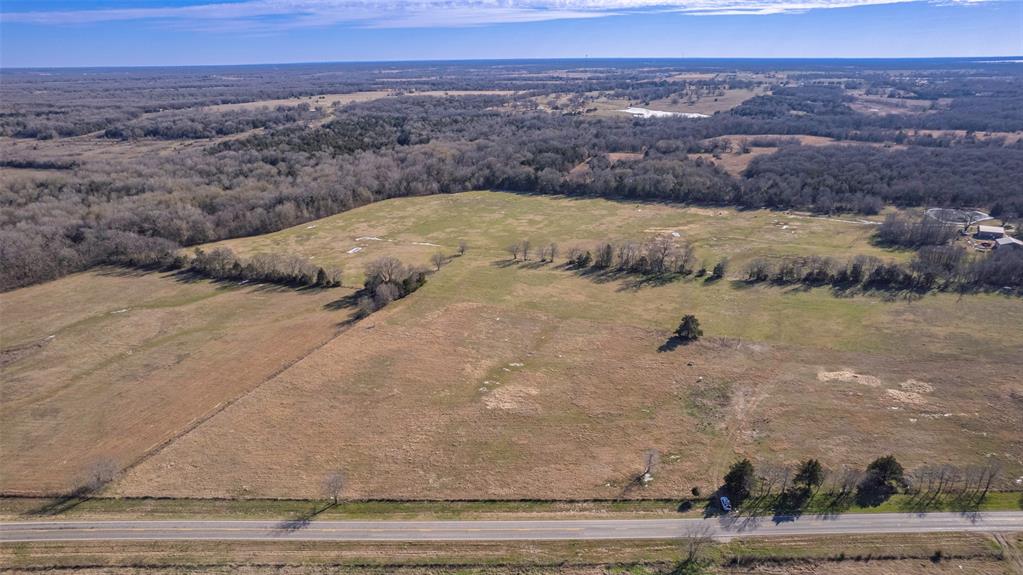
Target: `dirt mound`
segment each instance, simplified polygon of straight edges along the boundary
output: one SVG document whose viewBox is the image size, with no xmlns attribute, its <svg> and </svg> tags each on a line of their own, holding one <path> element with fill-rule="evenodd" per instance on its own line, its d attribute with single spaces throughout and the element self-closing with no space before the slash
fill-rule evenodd
<svg viewBox="0 0 1023 575">
<path fill-rule="evenodd" d="M 903 391 L 918 393 L 929 393 L 935 391 L 931 384 L 913 379 L 909 379 L 899 384 Z"/>
<path fill-rule="evenodd" d="M 879 387 L 881 384 L 881 380 L 873 376 L 858 374 L 849 370 L 839 370 L 841 371 L 828 372 L 822 371 L 817 374 L 818 380 L 822 382 L 834 381 L 835 380 L 850 383 L 857 383 L 873 387 Z"/>
<path fill-rule="evenodd" d="M 894 389 L 885 389 L 886 393 L 890 398 L 900 402 L 915 405 L 921 405 L 926 403 L 926 400 L 919 393 L 903 391 Z"/>
</svg>

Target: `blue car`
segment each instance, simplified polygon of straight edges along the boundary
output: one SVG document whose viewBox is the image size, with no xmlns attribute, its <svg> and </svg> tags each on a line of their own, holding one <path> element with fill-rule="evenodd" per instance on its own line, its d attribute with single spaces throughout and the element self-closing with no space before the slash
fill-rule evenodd
<svg viewBox="0 0 1023 575">
<path fill-rule="evenodd" d="M 720 506 L 722 510 L 726 513 L 730 512 L 732 510 L 732 506 L 729 498 L 723 495 L 720 499 Z"/>
</svg>

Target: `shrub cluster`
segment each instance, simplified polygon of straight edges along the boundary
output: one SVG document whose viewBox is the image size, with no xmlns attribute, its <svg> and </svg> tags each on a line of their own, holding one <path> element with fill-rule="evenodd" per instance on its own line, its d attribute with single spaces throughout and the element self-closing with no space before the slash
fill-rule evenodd
<svg viewBox="0 0 1023 575">
<path fill-rule="evenodd" d="M 405 297 L 418 289 L 426 282 L 427 270 L 419 267 L 407 265 L 393 257 L 382 257 L 366 265 L 365 274 L 364 294 L 360 297 L 358 303 L 360 316 L 365 316 L 384 307 L 393 301 Z"/>
</svg>

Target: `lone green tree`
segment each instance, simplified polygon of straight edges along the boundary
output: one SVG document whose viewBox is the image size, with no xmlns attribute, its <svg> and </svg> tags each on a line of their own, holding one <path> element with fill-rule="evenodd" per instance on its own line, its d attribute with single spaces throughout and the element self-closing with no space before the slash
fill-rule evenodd
<svg viewBox="0 0 1023 575">
<path fill-rule="evenodd" d="M 687 314 L 683 317 L 681 322 L 675 332 L 675 335 L 680 339 L 684 341 L 694 341 L 700 338 L 703 334 L 699 321 L 694 315 Z"/>
<path fill-rule="evenodd" d="M 724 484 L 725 488 L 732 500 L 733 504 L 737 505 L 750 495 L 755 482 L 755 470 L 753 465 L 748 459 L 744 458 L 731 466 L 728 472 L 724 477 Z"/>
<path fill-rule="evenodd" d="M 876 459 L 867 466 L 866 470 L 869 478 L 879 483 L 897 484 L 902 482 L 904 478 L 904 470 L 902 465 L 891 455 L 887 455 Z"/>
<path fill-rule="evenodd" d="M 800 465 L 794 480 L 796 484 L 802 486 L 806 491 L 810 491 L 815 488 L 820 486 L 824 480 L 824 470 L 822 465 L 818 460 L 810 458 L 804 461 Z"/>
<path fill-rule="evenodd" d="M 904 470 L 901 464 L 891 454 L 876 459 L 867 466 L 865 476 L 858 486 L 856 498 L 858 504 L 862 506 L 876 506 L 888 499 L 904 481 Z"/>
</svg>

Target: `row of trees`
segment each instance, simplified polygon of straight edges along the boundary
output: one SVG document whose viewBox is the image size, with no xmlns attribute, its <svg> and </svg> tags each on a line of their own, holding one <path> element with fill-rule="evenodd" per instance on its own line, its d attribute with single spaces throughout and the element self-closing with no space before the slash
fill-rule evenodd
<svg viewBox="0 0 1023 575">
<path fill-rule="evenodd" d="M 568 256 L 569 266 L 575 269 L 582 270 L 587 268 L 599 271 L 611 270 L 626 273 L 634 273 L 648 275 L 674 274 L 687 275 L 692 274 L 695 263 L 695 249 L 691 243 L 679 240 L 669 235 L 660 235 L 642 243 L 627 241 L 614 243 L 605 241 L 592 250 L 575 247 L 570 250 Z"/>
<path fill-rule="evenodd" d="M 559 254 L 559 248 L 556 243 L 552 243 L 539 245 L 534 248 L 533 243 L 528 239 L 524 239 L 508 245 L 505 251 L 511 255 L 514 261 L 518 261 L 520 257 L 524 261 L 530 260 L 531 254 L 535 254 L 537 258 L 540 262 L 548 262 L 553 263 Z"/>
<path fill-rule="evenodd" d="M 784 505 L 796 510 L 806 504 L 811 496 L 821 491 L 830 497 L 839 500 L 852 496 L 859 505 L 878 505 L 900 491 L 915 498 L 922 497 L 925 503 L 943 497 L 979 502 L 985 498 L 998 478 L 1001 468 L 997 462 L 976 466 L 958 466 L 950 464 L 928 465 L 907 472 L 894 456 L 888 455 L 875 459 L 863 469 L 845 468 L 830 471 L 817 459 L 807 459 L 795 466 L 763 465 L 756 469 L 750 459 L 743 459 L 734 463 L 725 476 L 722 489 L 736 507 L 749 498 L 760 499 L 777 496 Z"/>
<path fill-rule="evenodd" d="M 341 286 L 342 271 L 337 268 L 327 269 L 311 264 L 305 259 L 297 256 L 284 254 L 258 254 L 246 259 L 239 258 L 227 247 L 218 247 L 208 251 L 196 248 L 194 257 L 180 262 L 180 268 L 214 279 L 247 281 L 278 284 L 296 287 L 318 287 L 327 288 Z"/>
<path fill-rule="evenodd" d="M 781 285 L 802 283 L 811 286 L 829 285 L 839 289 L 862 288 L 866 289 L 927 291 L 932 289 L 953 290 L 975 290 L 1007 288 L 1017 290 L 1023 287 L 1023 250 L 1009 248 L 997 250 L 989 254 L 970 255 L 957 246 L 928 246 L 919 250 L 909 264 L 883 261 L 878 257 L 859 255 L 845 262 L 822 256 L 790 256 L 771 260 L 764 258 L 753 259 L 746 267 L 746 281 L 751 283 L 770 282 Z"/>
</svg>

